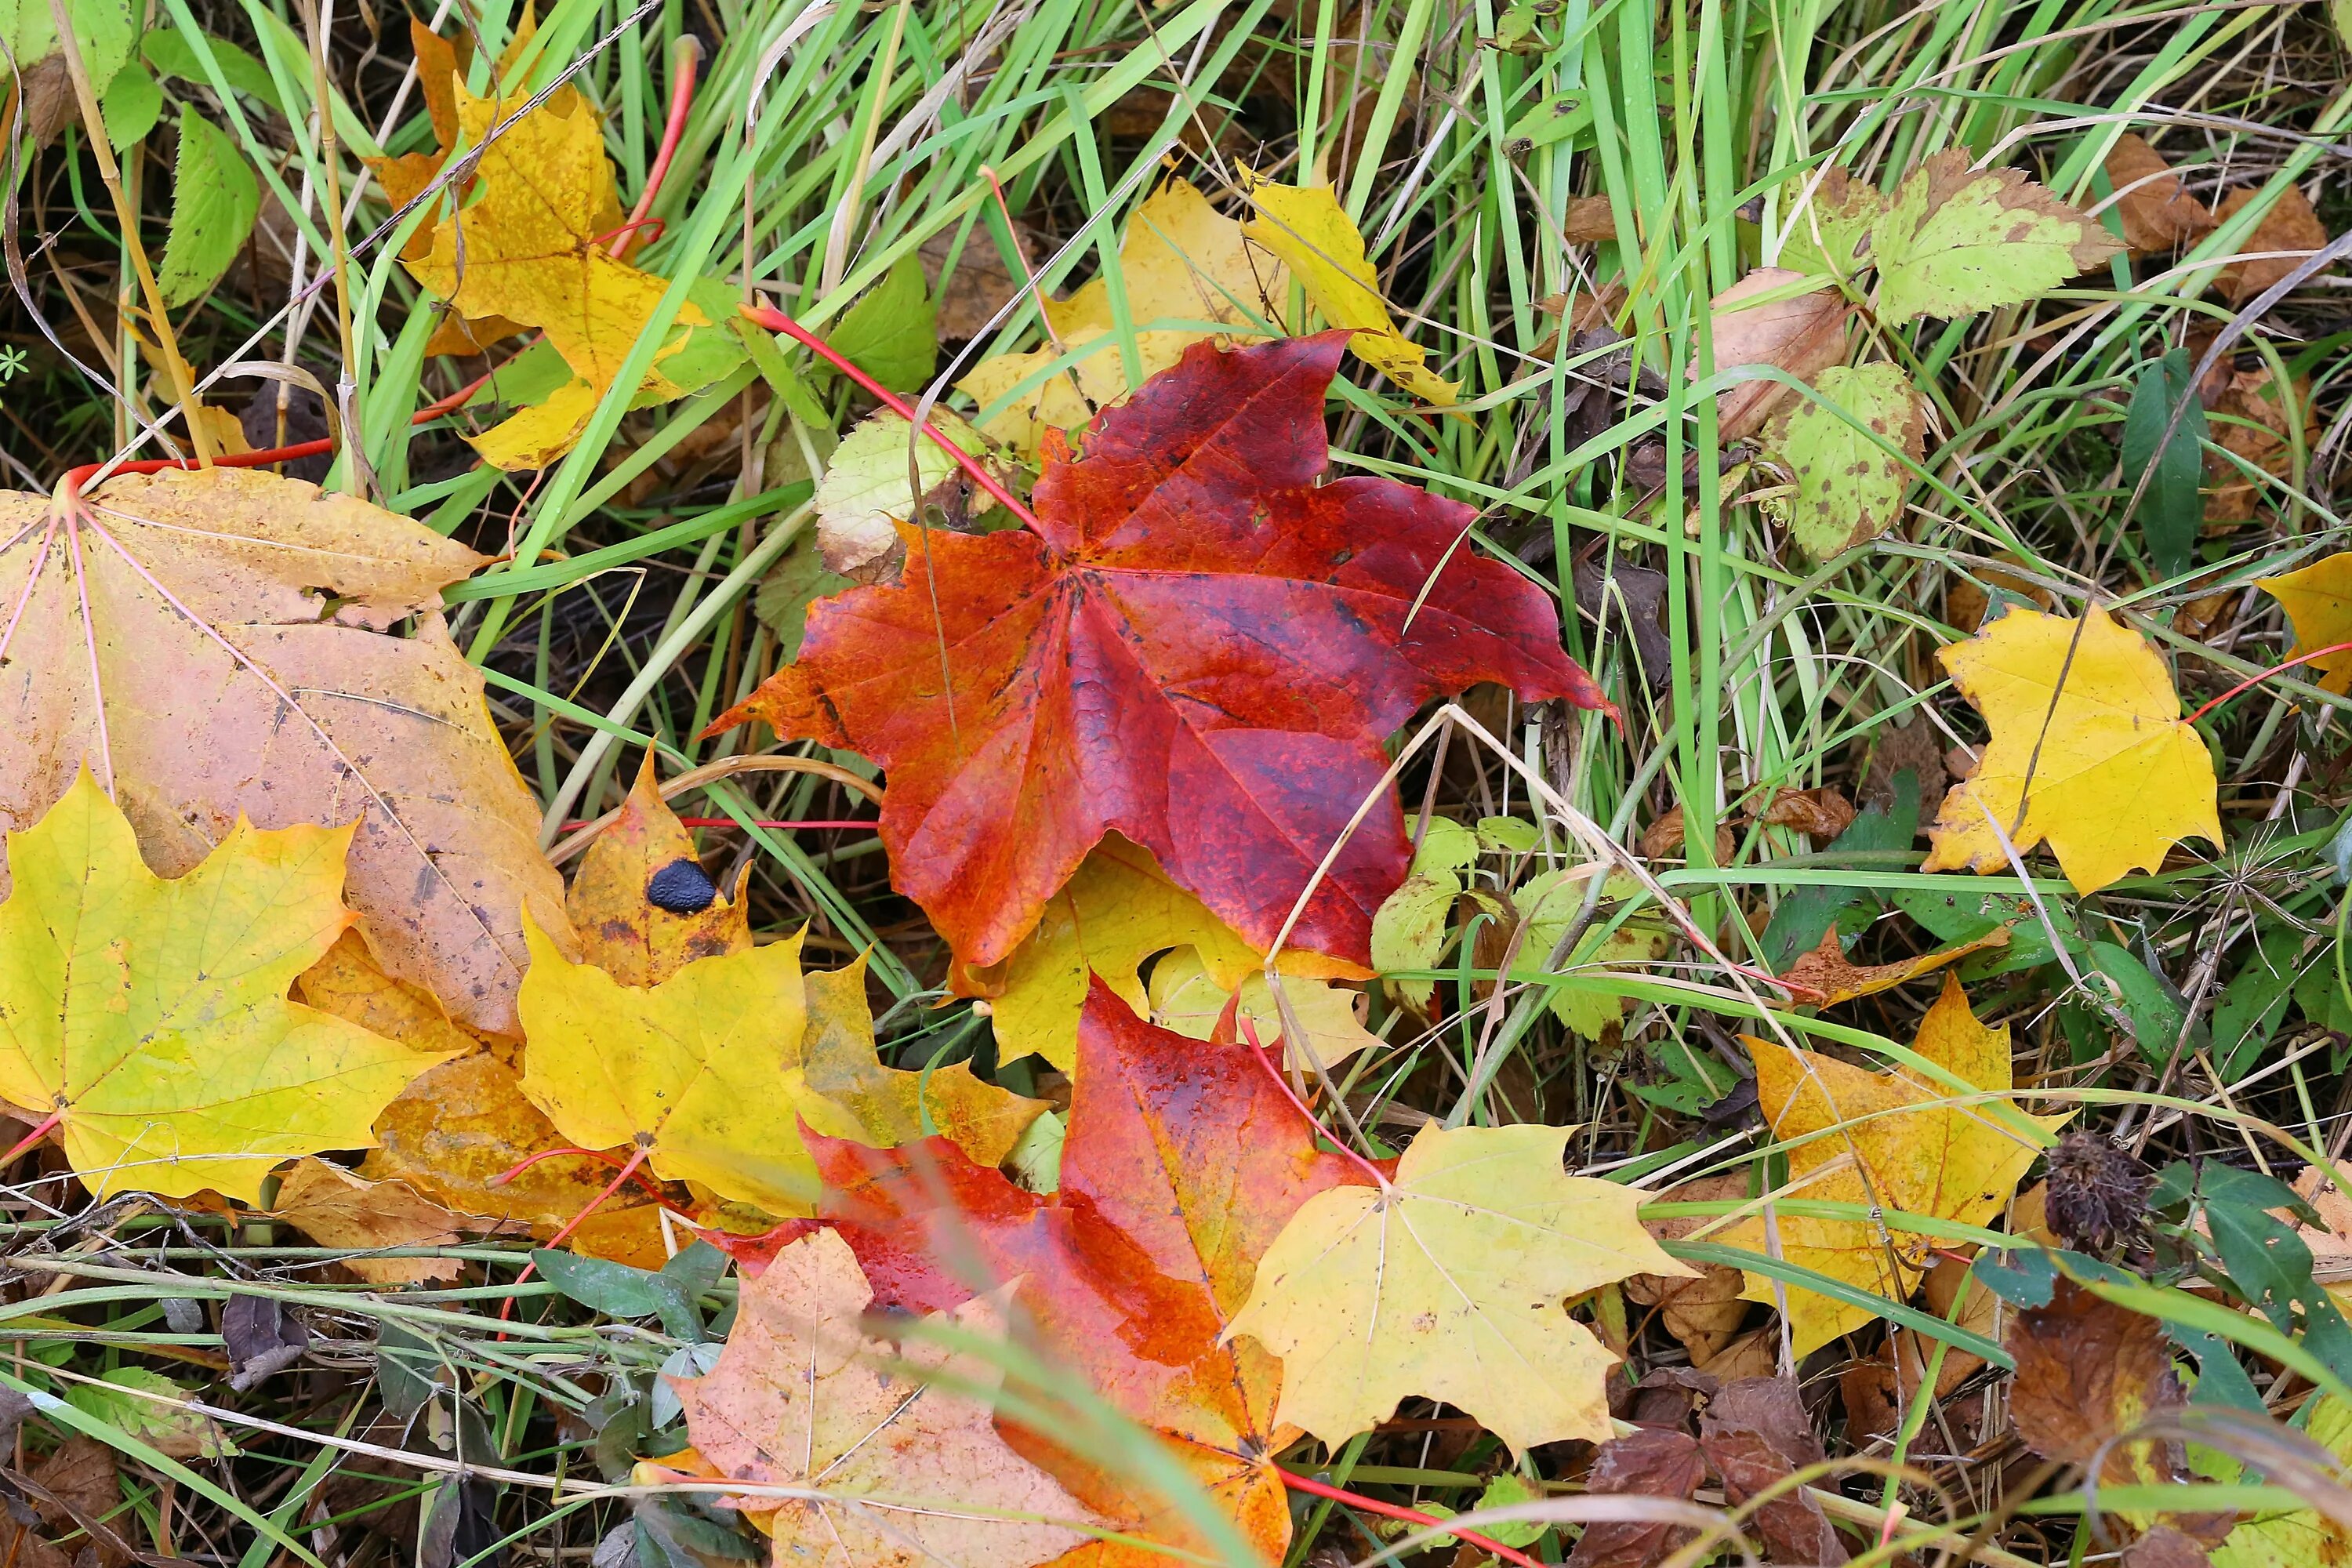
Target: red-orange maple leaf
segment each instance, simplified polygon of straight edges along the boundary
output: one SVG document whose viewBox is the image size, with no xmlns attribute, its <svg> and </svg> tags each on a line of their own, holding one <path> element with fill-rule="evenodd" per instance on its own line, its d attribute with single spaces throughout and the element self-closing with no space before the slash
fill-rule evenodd
<svg viewBox="0 0 2352 1568">
<path fill-rule="evenodd" d="M 1081 1018 L 1075 1092 L 1058 1193 L 1048 1199 L 1023 1191 L 941 1138 L 887 1151 L 813 1137 L 809 1141 L 832 1193 L 828 1212 L 864 1268 L 879 1304 L 918 1312 L 950 1310 L 1001 1280 L 1025 1276 L 1017 1299 L 1057 1361 L 1076 1370 L 1125 1415 L 1158 1431 L 1270 1562 L 1279 1562 L 1289 1533 L 1288 1511 L 1270 1458 L 1298 1435 L 1275 1424 L 1281 1363 L 1253 1341 L 1219 1342 L 1248 1296 L 1258 1258 L 1293 1213 L 1318 1191 L 1367 1179 L 1351 1161 L 1318 1150 L 1309 1126 L 1244 1046 L 1196 1041 L 1144 1022 L 1097 979 Z M 1129 1530 L 1165 1540 L 1183 1538 L 1181 1523 L 1136 1504 L 1116 1480 L 1031 1434 L 1008 1429 L 1007 1439 L 1090 1505 Z M 1071 1555 L 1088 1563 L 1165 1559 L 1136 1549 L 1093 1544 Z"/>
<path fill-rule="evenodd" d="M 1388 479 L 1357 476 L 1319 483 L 1328 459 L 1323 404 L 1347 335 L 1332 333 L 1221 352 L 1203 343 L 1098 421 L 1077 462 L 1049 461 L 1034 492 L 1036 527 L 977 536 L 908 527 L 904 580 L 850 591 L 813 606 L 801 657 L 711 728 L 761 717 L 784 735 L 859 751 L 888 770 L 881 827 L 897 886 L 924 908 L 966 966 L 1005 958 L 1096 843 L 1113 828 L 1150 849 L 1165 872 L 1260 949 L 1270 949 L 1302 890 L 1387 766 L 1381 742 L 1426 699 L 1486 680 L 1597 709 L 1607 700 L 1561 648 L 1554 605 L 1531 581 L 1471 550 L 1472 508 Z M 1407 868 L 1402 816 L 1391 792 L 1356 831 L 1309 901 L 1289 943 L 1362 962 L 1373 912 Z"/>
</svg>

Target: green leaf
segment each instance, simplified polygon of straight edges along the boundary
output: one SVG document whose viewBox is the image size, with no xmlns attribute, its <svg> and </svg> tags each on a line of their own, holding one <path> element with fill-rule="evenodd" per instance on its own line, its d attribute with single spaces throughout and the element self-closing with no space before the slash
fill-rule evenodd
<svg viewBox="0 0 2352 1568">
<path fill-rule="evenodd" d="M 2137 1047 L 2145 1058 L 2160 1066 L 2169 1058 L 2180 1036 L 2186 1011 L 2155 975 L 2127 950 L 2110 942 L 2089 942 L 2085 952 L 2095 973 L 2111 984 L 2114 999 L 2130 1020 Z M 2086 977 L 2095 986 L 2098 979 Z"/>
<path fill-rule="evenodd" d="M 1582 906 L 1586 884 L 1582 879 L 1567 882 L 1565 871 L 1551 871 L 1532 878 L 1514 894 L 1514 901 L 1528 926 L 1512 971 L 1513 978 L 1542 983 L 1554 973 L 1543 966 Z M 1655 923 L 1632 920 L 1613 931 L 1605 931 L 1605 921 L 1596 919 L 1563 963 L 1568 970 L 1594 965 L 1632 965 L 1657 959 L 1664 953 L 1667 940 L 1664 930 Z M 1579 984 L 1573 979 L 1551 984 L 1549 1005 L 1554 1016 L 1573 1033 L 1589 1040 L 1599 1039 L 1607 1026 L 1622 1018 L 1626 1001 L 1596 979 Z"/>
<path fill-rule="evenodd" d="M 2209 1555 L 2213 1568 L 2300 1568 L 2343 1560 L 2352 1552 L 2352 1531 L 2315 1509 L 2257 1515 L 2240 1523 Z M 2343 1462 L 2352 1462 L 2352 1405 L 2332 1395 L 2323 1395 L 2309 1406 L 2305 1435 Z M 2239 1461 L 2218 1450 L 2200 1449 L 2200 1468 L 2221 1479 L 2235 1480 L 2242 1471 Z"/>
<path fill-rule="evenodd" d="M 219 37 L 205 36 L 222 77 L 233 90 L 254 99 L 283 114 L 284 109 L 267 68 L 249 52 Z M 163 29 L 147 33 L 141 41 L 141 53 L 158 76 L 211 89 L 211 79 L 192 44 L 177 31 Z"/>
<path fill-rule="evenodd" d="M 901 258 L 877 286 L 851 306 L 826 341 L 831 346 L 885 387 L 902 394 L 919 391 L 931 377 L 937 362 L 936 304 L 928 295 L 919 261 L 911 255 Z"/>
<path fill-rule="evenodd" d="M 139 37 L 131 0 L 67 0 L 64 8 L 72 26 L 83 67 L 92 83 L 110 83 L 131 59 Z M 0 37 L 20 72 L 27 73 L 59 49 L 50 0 L 0 0 Z"/>
<path fill-rule="evenodd" d="M 1793 889 L 1777 905 L 1761 939 L 1762 951 L 1774 973 L 1783 973 L 1800 954 L 1814 950 L 1840 915 L 1869 897 L 1864 889 L 1850 887 L 1807 885 Z M 1892 803 L 1874 803 L 1865 807 L 1823 851 L 1824 858 L 1844 854 L 1882 853 L 1910 849 L 1916 837 L 1920 806 L 1917 772 L 1906 768 L 1895 773 Z M 1972 935 L 1981 935 L 2000 921 L 1983 921 Z"/>
<path fill-rule="evenodd" d="M 95 1384 L 76 1384 L 66 1391 L 66 1401 L 81 1412 L 173 1458 L 226 1458 L 239 1452 L 209 1415 L 140 1395 L 146 1393 L 178 1402 L 194 1398 L 195 1391 L 144 1368 L 125 1366 L 106 1373 Z"/>
<path fill-rule="evenodd" d="M 1513 121 L 1505 136 L 1505 149 L 1517 157 L 1538 148 L 1563 143 L 1591 129 L 1594 122 L 1591 106 L 1583 91 L 1547 94 Z"/>
<path fill-rule="evenodd" d="M 1383 972 L 1433 969 L 1446 944 L 1448 916 L 1462 889 L 1458 875 L 1442 873 L 1412 875 L 1382 901 L 1372 921 L 1370 954 L 1374 969 Z M 1388 979 L 1383 984 L 1418 1010 L 1425 1011 L 1434 995 L 1434 983 L 1425 979 Z"/>
<path fill-rule="evenodd" d="M 2208 434 L 2205 411 L 2191 384 L 2192 368 L 2187 348 L 2176 348 L 2141 370 L 2127 410 L 2122 442 L 2124 484 L 2128 489 L 2147 481 L 2135 515 L 2147 543 L 2149 556 L 2161 575 L 2177 576 L 2188 571 L 2203 517 L 2201 444 Z M 2168 440 L 2163 438 L 2178 410 L 2180 417 Z"/>
<path fill-rule="evenodd" d="M 536 1249 L 531 1257 L 541 1274 L 570 1299 L 608 1316 L 624 1319 L 659 1318 L 671 1336 L 691 1342 L 701 1339 L 703 1321 L 693 1301 L 690 1279 L 670 1277 L 668 1269 L 656 1273 L 561 1250 Z"/>
<path fill-rule="evenodd" d="M 2263 931 L 2258 937 L 2255 951 L 2227 983 L 2212 1014 L 2213 1058 L 2225 1083 L 2235 1083 L 2254 1068 L 2284 1015 L 2296 979 L 2295 958 L 2302 943 L 2298 932 L 2283 926 Z"/>
<path fill-rule="evenodd" d="M 165 304 L 177 308 L 199 297 L 217 281 L 241 250 L 258 214 L 259 190 L 254 174 L 239 146 L 226 133 L 194 114 L 184 111 L 180 119 L 180 142 L 176 163 L 170 232 L 157 278 Z"/>
<path fill-rule="evenodd" d="M 754 615 L 774 636 L 780 658 L 788 663 L 796 658 L 804 634 L 808 607 L 814 601 L 851 588 L 851 580 L 825 569 L 814 531 L 804 529 L 788 546 L 761 583 L 753 599 Z"/>
<path fill-rule="evenodd" d="M 1900 366 L 1883 361 L 1856 368 L 1835 367 L 1822 372 L 1816 382 L 1822 402 L 1805 401 L 1776 425 L 1770 440 L 1796 480 L 1797 496 L 1790 510 L 1792 538 L 1810 557 L 1822 561 L 1885 531 L 1898 519 L 1905 492 L 1924 453 L 1926 406 Z"/>
<path fill-rule="evenodd" d="M 1872 229 L 1885 210 L 1887 202 L 1874 188 L 1853 179 L 1842 168 L 1823 171 L 1808 204 L 1789 218 L 1777 265 L 1785 269 L 1838 278 L 1854 278 L 1870 267 L 1867 250 Z"/>
<path fill-rule="evenodd" d="M 135 60 L 120 69 L 107 87 L 101 100 L 101 117 L 107 128 L 110 143 L 119 152 L 142 142 L 157 122 L 163 107 L 163 95 L 152 76 Z"/>
<path fill-rule="evenodd" d="M 2125 247 L 2102 226 L 2013 169 L 1974 171 L 1964 149 L 1940 153 L 1906 177 L 1872 230 L 1871 258 L 1878 272 L 1877 315 L 1890 329 L 1923 317 L 1954 319 L 2032 300 L 2109 260 Z"/>
</svg>

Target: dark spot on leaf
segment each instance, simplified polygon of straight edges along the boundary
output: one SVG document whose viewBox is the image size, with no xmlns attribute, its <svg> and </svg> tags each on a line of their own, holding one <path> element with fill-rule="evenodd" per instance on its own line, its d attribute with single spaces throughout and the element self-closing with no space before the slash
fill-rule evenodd
<svg viewBox="0 0 2352 1568">
<path fill-rule="evenodd" d="M 656 869 L 646 882 L 646 900 L 656 908 L 677 915 L 698 914 L 709 908 L 718 896 L 718 890 L 700 865 L 691 858 L 681 858 Z"/>
</svg>

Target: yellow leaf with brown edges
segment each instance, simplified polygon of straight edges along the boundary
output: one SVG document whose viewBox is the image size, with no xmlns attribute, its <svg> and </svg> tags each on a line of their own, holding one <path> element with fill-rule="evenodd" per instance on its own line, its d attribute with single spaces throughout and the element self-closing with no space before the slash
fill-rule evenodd
<svg viewBox="0 0 2352 1568">
<path fill-rule="evenodd" d="M 1906 1068 L 1878 1074 L 1827 1056 L 1748 1037 L 1763 1117 L 1772 1137 L 1788 1144 L 1789 1183 L 1780 1198 L 1862 1205 L 1979 1226 L 1999 1211 L 2042 1149 L 1979 1103 L 1951 1104 L 1955 1092 Z M 1908 1298 L 1927 1266 L 1931 1240 L 1889 1216 L 1884 1228 L 1864 1219 L 1816 1217 L 1776 1213 L 1781 1258 L 1895 1302 Z M 2012 1087 L 2009 1029 L 1979 1024 L 1957 980 L 1948 976 L 1942 994 L 1926 1016 L 1913 1047 L 1922 1058 L 1980 1089 L 2005 1092 Z M 1859 1306 L 1786 1285 L 1790 1333 L 1799 1358 L 1878 1315 Z M 1722 1244 L 1768 1255 L 1766 1218 L 1759 1215 L 1717 1233 Z M 1775 1305 L 1776 1281 L 1749 1270 L 1745 1299 Z M 2045 1131 L 2062 1124 L 2063 1117 L 2035 1120 Z"/>
<path fill-rule="evenodd" d="M 749 950 L 753 944 L 741 893 L 748 864 L 730 900 L 705 874 L 693 839 L 658 793 L 650 753 L 619 815 L 586 849 L 567 895 L 566 909 L 581 939 L 582 957 L 626 986 L 658 984 L 695 960 Z"/>
<path fill-rule="evenodd" d="M 1826 932 L 1817 948 L 1799 957 L 1780 978 L 1792 985 L 1816 994 L 1800 996 L 1800 1000 L 1825 1007 L 1882 992 L 1942 968 L 1977 952 L 2006 946 L 2011 939 L 2011 928 L 2003 924 L 1966 943 L 1905 960 L 1882 964 L 1856 965 L 1845 959 L 1835 927 Z"/>
</svg>

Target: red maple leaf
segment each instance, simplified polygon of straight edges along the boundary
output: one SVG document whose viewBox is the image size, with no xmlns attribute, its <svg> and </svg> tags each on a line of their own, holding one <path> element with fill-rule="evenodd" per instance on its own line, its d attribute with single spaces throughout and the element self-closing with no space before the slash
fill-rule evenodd
<svg viewBox="0 0 2352 1568">
<path fill-rule="evenodd" d="M 941 1137 L 889 1150 L 808 1136 L 829 1190 L 827 1215 L 856 1252 L 880 1305 L 919 1313 L 950 1309 L 1006 1279 L 1023 1278 L 1017 1299 L 1053 1358 L 1080 1373 L 1120 1412 L 1156 1432 L 1271 1562 L 1281 1561 L 1289 1517 L 1271 1458 L 1298 1436 L 1275 1424 L 1281 1363 L 1254 1341 L 1219 1342 L 1249 1294 L 1257 1260 L 1290 1216 L 1316 1192 L 1368 1179 L 1352 1161 L 1318 1149 L 1310 1127 L 1245 1046 L 1200 1042 L 1143 1022 L 1097 978 L 1082 1014 L 1074 1096 L 1058 1193 L 1048 1198 L 1023 1191 Z M 1134 1531 L 1167 1541 L 1185 1536 L 1181 1520 L 1136 1500 L 1118 1480 L 1034 1434 L 1007 1427 L 1006 1437 L 1085 1501 Z M 1072 1554 L 1088 1563 L 1167 1560 L 1137 1549 L 1097 1544 Z"/>
<path fill-rule="evenodd" d="M 1425 700 L 1486 680 L 1601 710 L 1607 700 L 1561 648 L 1554 605 L 1531 581 L 1470 548 L 1474 509 L 1385 478 L 1350 477 L 1326 482 L 1325 394 L 1348 337 L 1337 332 L 1222 352 L 1202 343 L 1098 421 L 1078 462 L 1048 461 L 1034 491 L 1036 526 L 977 536 L 902 525 L 908 551 L 900 583 L 854 589 L 813 606 L 801 657 L 710 727 L 715 731 L 757 716 L 783 734 L 860 752 L 888 771 L 881 828 L 897 887 L 922 906 L 967 966 L 1005 958 L 1094 845 L 1113 828 L 1152 851 L 1164 871 L 1260 949 L 1269 949 L 1300 894 L 1388 765 L 1381 742 Z M 1408 857 L 1400 808 L 1389 790 L 1317 887 L 1289 943 L 1363 962 L 1374 910 L 1403 878 Z"/>
</svg>

